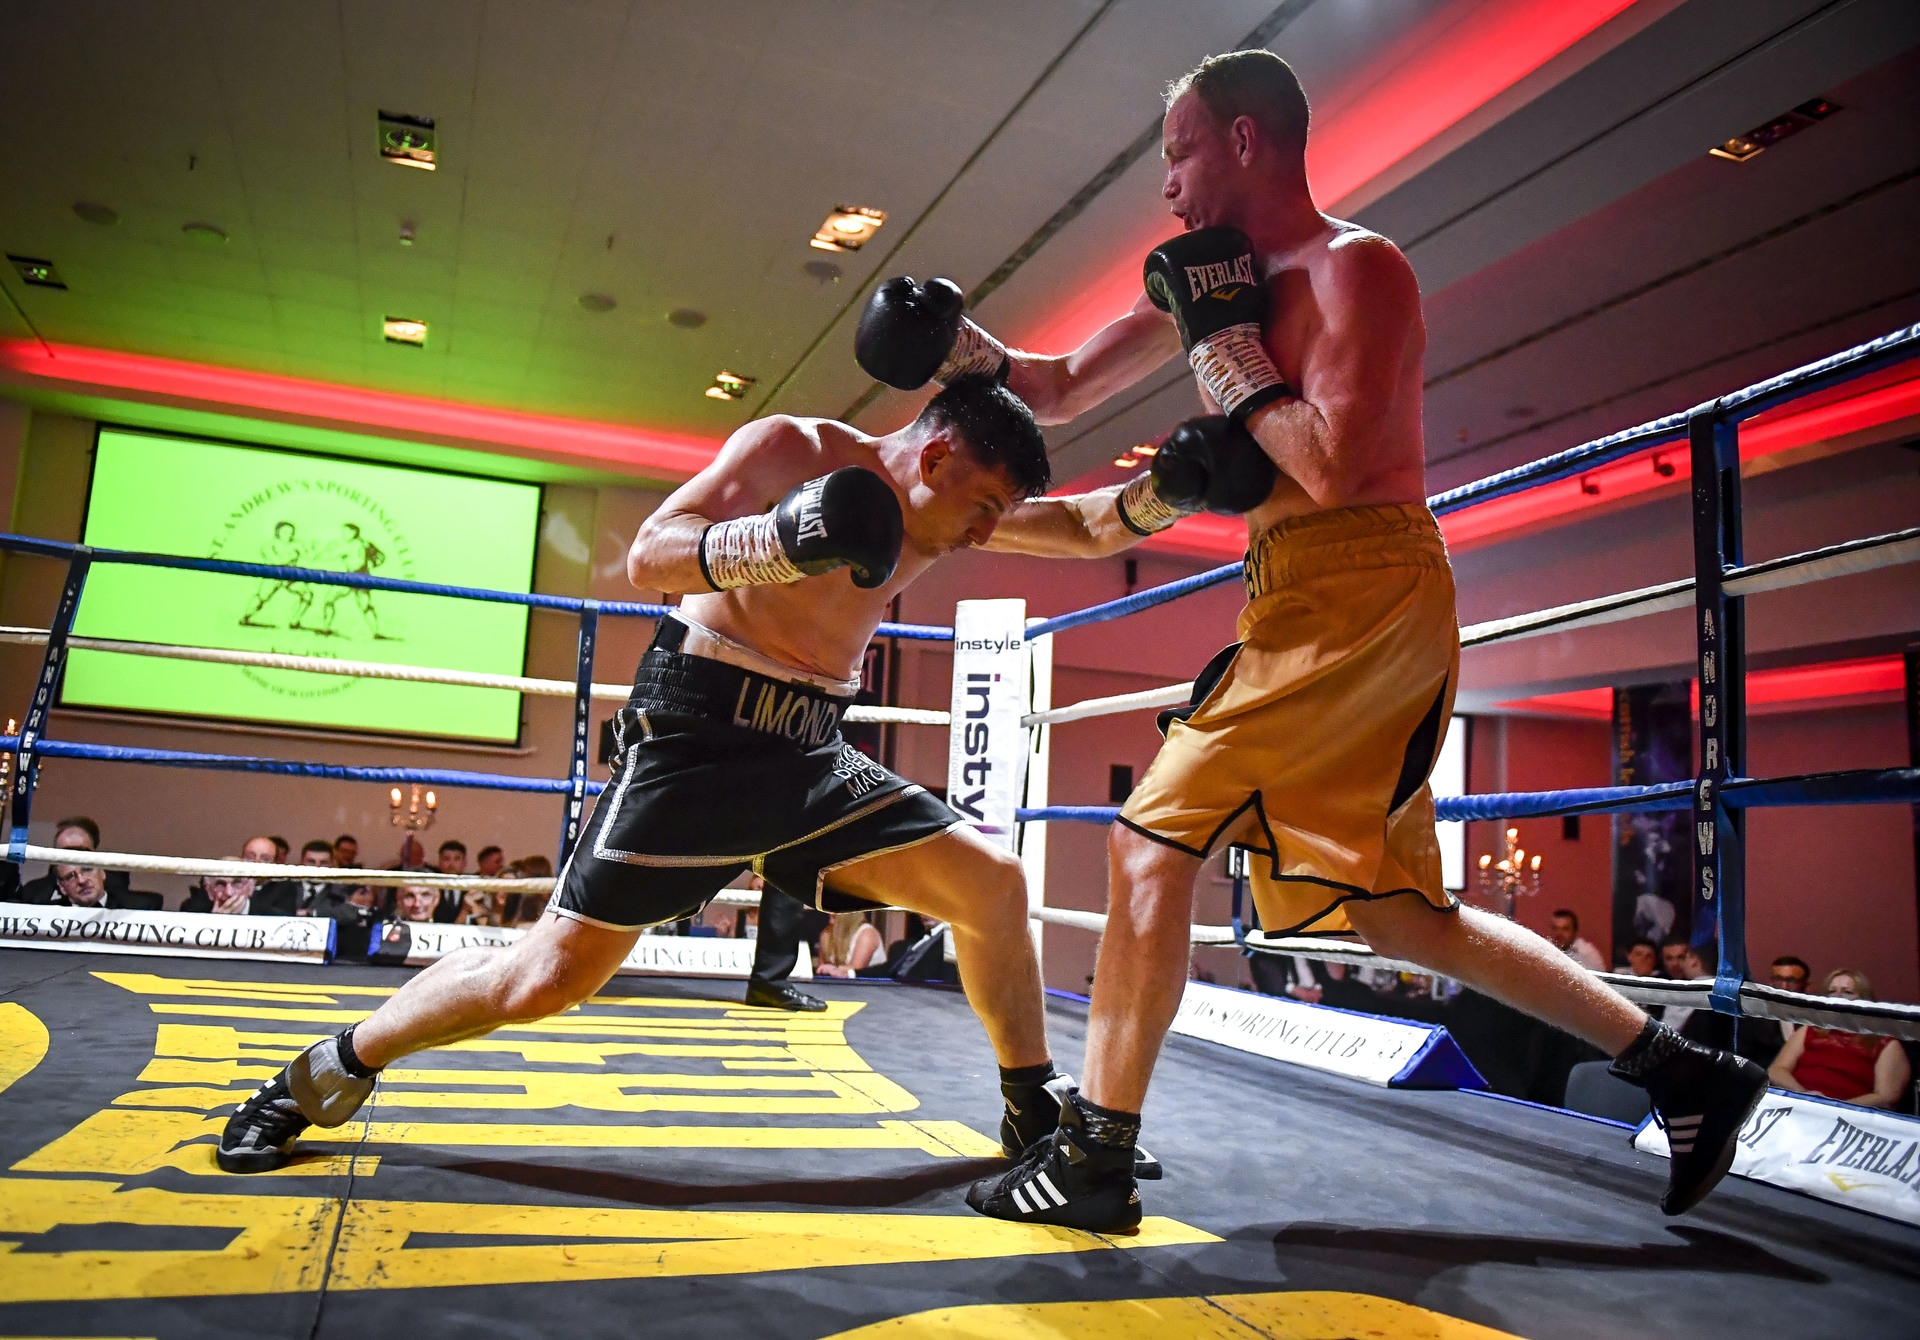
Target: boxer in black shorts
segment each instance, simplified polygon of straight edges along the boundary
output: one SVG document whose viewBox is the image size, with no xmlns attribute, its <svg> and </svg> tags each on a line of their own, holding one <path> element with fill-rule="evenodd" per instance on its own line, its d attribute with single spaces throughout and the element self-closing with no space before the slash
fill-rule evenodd
<svg viewBox="0 0 1920 1340">
<path fill-rule="evenodd" d="M 1153 479 L 1066 498 L 1040 498 L 1050 479 L 1044 443 L 1027 406 L 991 376 L 956 377 L 908 427 L 875 439 L 837 422 L 775 416 L 740 428 L 708 469 L 677 491 L 645 522 L 628 555 L 628 576 L 638 588 L 691 593 L 661 625 L 619 718 L 616 764 L 540 922 L 509 947 L 464 949 L 432 964 L 346 1033 L 316 1043 L 233 1112 L 216 1155 L 227 1171 L 265 1171 L 284 1165 L 307 1125 L 339 1126 L 366 1100 L 379 1069 L 408 1054 L 556 1013 L 592 996 L 620 966 L 643 928 L 694 914 L 742 870 L 816 908 L 896 905 L 948 924 L 966 988 L 1002 1067 L 1002 1145 L 1011 1156 L 1055 1130 L 1065 1081 L 1050 1064 L 1022 867 L 929 794 L 847 747 L 838 730 L 868 643 L 898 593 L 946 553 L 986 544 L 1004 519 L 1018 538 L 994 546 L 1038 555 L 1095 557 L 1122 551 L 1200 500 L 1162 497 Z"/>
</svg>

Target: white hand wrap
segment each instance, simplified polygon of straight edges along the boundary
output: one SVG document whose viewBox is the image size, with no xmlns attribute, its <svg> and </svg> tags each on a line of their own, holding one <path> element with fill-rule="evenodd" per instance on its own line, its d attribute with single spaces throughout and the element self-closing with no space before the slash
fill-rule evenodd
<svg viewBox="0 0 1920 1340">
<path fill-rule="evenodd" d="M 789 560 L 779 540 L 775 513 L 770 513 L 712 524 L 702 535 L 699 558 L 703 575 L 716 591 L 747 586 L 790 583 L 802 580 L 805 575 Z"/>
<path fill-rule="evenodd" d="M 1121 522 L 1134 533 L 1145 536 L 1167 529 L 1184 516 L 1193 514 L 1168 505 L 1155 490 L 1150 473 L 1144 473 L 1128 483 L 1120 493 L 1117 505 Z"/>
<path fill-rule="evenodd" d="M 933 378 L 944 385 L 965 374 L 980 374 L 999 378 L 1010 360 L 1005 346 L 970 319 L 963 317 L 955 343 Z"/>
<path fill-rule="evenodd" d="M 1277 385 L 1284 387 L 1285 382 L 1265 349 L 1259 324 L 1249 323 L 1228 327 L 1194 345 L 1189 354 L 1189 362 L 1204 388 L 1223 414 L 1232 416 L 1240 405 L 1258 392 Z"/>
</svg>

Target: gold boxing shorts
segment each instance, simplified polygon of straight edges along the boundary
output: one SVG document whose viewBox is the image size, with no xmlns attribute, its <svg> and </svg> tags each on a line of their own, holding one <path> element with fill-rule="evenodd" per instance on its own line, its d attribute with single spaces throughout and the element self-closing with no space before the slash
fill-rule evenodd
<svg viewBox="0 0 1920 1340">
<path fill-rule="evenodd" d="M 1458 677 L 1459 645 L 1454 582 L 1442 535 L 1424 506 L 1400 505 L 1331 510 L 1284 520 L 1258 537 L 1250 548 L 1244 577 L 1249 600 L 1238 621 L 1239 642 L 1222 651 L 1196 681 L 1192 705 L 1163 715 L 1166 743 L 1122 810 L 1119 822 L 1154 841 L 1203 857 L 1223 838 L 1270 859 L 1252 861 L 1252 891 L 1262 925 L 1270 934 L 1349 930 L 1343 902 L 1414 892 L 1447 911 L 1458 903 L 1443 887 L 1432 794 L 1427 782 L 1450 716 Z"/>
</svg>

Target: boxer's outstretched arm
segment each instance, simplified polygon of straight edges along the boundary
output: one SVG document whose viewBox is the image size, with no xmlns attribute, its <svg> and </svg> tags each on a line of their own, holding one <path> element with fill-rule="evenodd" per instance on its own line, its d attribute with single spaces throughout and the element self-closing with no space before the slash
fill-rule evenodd
<svg viewBox="0 0 1920 1340">
<path fill-rule="evenodd" d="M 1102 328 L 1070 354 L 1052 356 L 1009 350 L 1008 386 L 1025 401 L 1041 424 L 1063 424 L 1139 380 L 1181 352 L 1180 340 L 1170 317 L 1153 307 L 1143 294 L 1128 314 Z"/>
<path fill-rule="evenodd" d="M 715 523 L 761 514 L 771 508 L 792 485 L 819 472 L 820 454 L 817 443 L 788 417 L 774 416 L 746 424 L 731 436 L 709 466 L 670 495 L 641 526 L 627 556 L 627 574 L 634 587 L 678 593 L 702 593 L 714 590 L 703 574 L 700 561 L 702 536 Z"/>
<path fill-rule="evenodd" d="M 1032 499 L 1017 504 L 1003 515 L 984 548 L 995 551 L 1064 558 L 1098 558 L 1121 552 L 1139 543 L 1145 536 L 1123 524 L 1118 506 L 1123 486 L 1115 486 L 1081 495 Z"/>
</svg>

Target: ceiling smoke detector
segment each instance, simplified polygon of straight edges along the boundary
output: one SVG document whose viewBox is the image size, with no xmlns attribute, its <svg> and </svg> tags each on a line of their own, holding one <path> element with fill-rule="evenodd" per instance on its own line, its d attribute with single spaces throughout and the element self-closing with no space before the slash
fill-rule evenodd
<svg viewBox="0 0 1920 1340">
<path fill-rule="evenodd" d="M 378 145 L 381 158 L 399 165 L 431 171 L 438 167 L 434 119 L 380 111 L 378 115 Z"/>
<path fill-rule="evenodd" d="M 386 342 L 424 348 L 427 341 L 428 324 L 423 320 L 409 318 L 388 316 L 383 319 L 383 334 Z"/>
<path fill-rule="evenodd" d="M 705 313 L 695 309 L 683 307 L 674 309 L 666 314 L 666 321 L 677 328 L 687 330 L 696 329 L 705 324 L 708 318 Z"/>
<path fill-rule="evenodd" d="M 839 252 L 856 252 L 876 233 L 887 217 L 885 211 L 861 206 L 838 205 L 812 237 L 809 244 L 816 249 Z"/>
<path fill-rule="evenodd" d="M 744 377 L 722 370 L 716 374 L 713 384 L 706 388 L 704 393 L 707 398 L 726 401 L 736 401 L 744 398 L 757 379 L 749 377 Z"/>
<path fill-rule="evenodd" d="M 1767 148 L 1827 118 L 1841 108 L 1825 98 L 1815 98 L 1796 107 L 1765 124 L 1710 149 L 1709 155 L 1734 162 L 1744 162 L 1757 156 Z"/>
<path fill-rule="evenodd" d="M 579 296 L 577 300 L 578 306 L 587 312 L 599 314 L 613 310 L 617 305 L 617 300 L 608 295 L 597 293 L 586 293 Z"/>
</svg>

